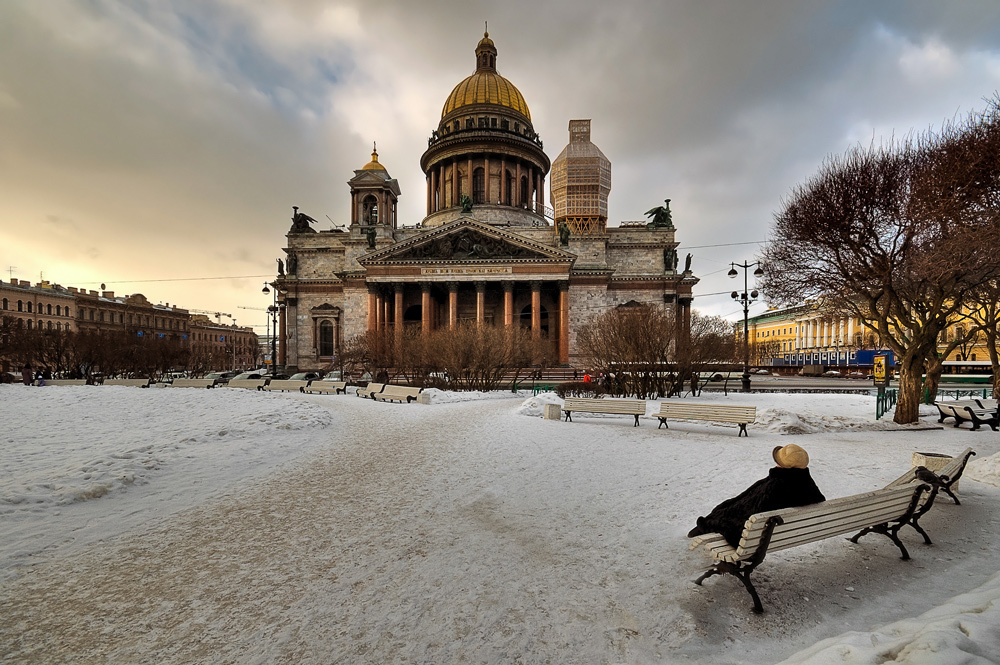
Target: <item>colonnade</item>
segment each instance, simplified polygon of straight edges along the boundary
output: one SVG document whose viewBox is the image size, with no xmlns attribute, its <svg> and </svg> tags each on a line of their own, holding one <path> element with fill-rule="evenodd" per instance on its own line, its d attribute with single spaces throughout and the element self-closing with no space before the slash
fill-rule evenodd
<svg viewBox="0 0 1000 665">
<path fill-rule="evenodd" d="M 448 208 L 458 206 L 462 195 L 467 195 L 476 203 L 507 205 L 519 207 L 524 201 L 530 209 L 541 209 L 544 205 L 544 173 L 531 164 L 501 156 L 491 157 L 487 155 L 460 157 L 444 160 L 431 167 L 427 175 L 427 215 Z M 474 177 L 477 169 L 482 169 L 484 178 L 482 196 L 474 186 Z M 491 165 L 499 164 L 499 182 L 495 188 L 491 175 Z M 508 176 L 511 183 L 510 190 L 505 186 Z M 445 188 L 450 177 L 451 189 Z M 464 176 L 460 171 L 460 166 L 464 167 Z"/>
<path fill-rule="evenodd" d="M 855 321 L 853 317 L 834 319 L 816 317 L 797 320 L 796 351 L 808 349 L 834 349 L 855 346 Z"/>
<path fill-rule="evenodd" d="M 469 319 L 468 312 L 474 312 L 475 322 L 483 326 L 496 317 L 492 314 L 499 309 L 504 327 L 521 325 L 521 314 L 515 311 L 515 302 L 525 296 L 525 283 L 510 281 L 453 281 L 415 282 L 409 281 L 370 283 L 368 289 L 367 330 L 374 331 L 393 329 L 398 338 L 402 335 L 404 323 L 417 324 L 416 319 L 406 320 L 406 312 L 419 303 L 420 311 L 419 324 L 424 335 L 442 327 L 452 329 L 458 325 L 460 318 Z M 535 339 L 541 339 L 543 332 L 542 312 L 547 314 L 548 336 L 557 346 L 560 362 L 569 362 L 569 301 L 568 280 L 534 280 L 527 283 L 531 335 Z M 502 290 L 501 304 L 498 309 L 495 305 L 497 286 Z M 470 290 L 474 291 L 474 301 L 469 303 L 468 294 Z M 543 294 L 551 306 L 543 308 Z M 414 294 L 419 289 L 419 302 Z M 492 320 L 496 326 L 500 321 Z"/>
</svg>

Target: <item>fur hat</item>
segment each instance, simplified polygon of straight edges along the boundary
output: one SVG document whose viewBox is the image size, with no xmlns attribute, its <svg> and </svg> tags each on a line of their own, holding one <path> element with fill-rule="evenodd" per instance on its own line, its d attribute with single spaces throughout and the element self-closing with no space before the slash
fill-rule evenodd
<svg viewBox="0 0 1000 665">
<path fill-rule="evenodd" d="M 795 444 L 790 444 L 783 447 L 778 446 L 773 449 L 772 456 L 777 465 L 784 468 L 798 468 L 803 469 L 807 467 L 809 462 L 809 455 L 804 449 Z"/>
</svg>

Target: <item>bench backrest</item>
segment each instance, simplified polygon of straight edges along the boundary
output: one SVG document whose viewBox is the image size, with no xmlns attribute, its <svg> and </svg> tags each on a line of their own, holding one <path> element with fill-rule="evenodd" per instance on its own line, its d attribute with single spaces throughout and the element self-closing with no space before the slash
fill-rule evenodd
<svg viewBox="0 0 1000 665">
<path fill-rule="evenodd" d="M 200 379 L 178 378 L 172 381 L 169 385 L 172 387 L 192 387 L 203 388 L 214 387 L 216 383 L 216 379 Z"/>
<path fill-rule="evenodd" d="M 115 379 L 105 379 L 103 385 L 138 387 L 148 387 L 150 382 L 150 378 L 117 378 Z"/>
<path fill-rule="evenodd" d="M 732 560 L 738 560 L 752 556 L 758 547 L 768 519 L 773 516 L 779 516 L 784 523 L 775 527 L 767 551 L 772 552 L 862 529 L 866 527 L 898 520 L 907 513 L 916 492 L 922 492 L 927 489 L 927 485 L 910 486 L 906 485 L 831 500 L 808 506 L 770 511 L 752 515 L 746 522 L 739 546 L 732 556 Z"/>
<path fill-rule="evenodd" d="M 264 388 L 268 390 L 288 390 L 297 391 L 309 385 L 310 381 L 308 380 L 292 380 L 287 379 L 283 380 L 271 380 Z"/>
<path fill-rule="evenodd" d="M 753 423 L 756 417 L 756 406 L 674 402 L 662 402 L 657 417 L 661 416 L 682 419 L 687 418 L 704 419 L 708 418 L 722 422 Z"/>
<path fill-rule="evenodd" d="M 358 389 L 358 395 L 362 395 L 367 396 L 373 393 L 380 393 L 384 389 L 386 384 L 380 383 L 370 383 L 365 387 Z"/>
<path fill-rule="evenodd" d="M 418 394 L 423 390 L 420 387 L 404 386 L 392 384 L 386 384 L 380 394 L 392 394 L 409 395 L 414 396 Z"/>
<path fill-rule="evenodd" d="M 227 387 L 256 390 L 263 386 L 267 383 L 267 379 L 232 379 L 227 383 Z"/>
<path fill-rule="evenodd" d="M 73 386 L 86 385 L 87 383 L 86 379 L 38 379 L 33 384 L 37 386 L 41 385 L 50 386 Z"/>
<path fill-rule="evenodd" d="M 616 399 L 576 398 L 567 398 L 564 400 L 563 411 L 573 411 L 625 414 L 632 415 L 645 415 L 646 409 L 646 403 L 642 400 Z"/>
<path fill-rule="evenodd" d="M 346 389 L 347 381 L 336 381 L 314 380 L 309 383 L 309 388 L 327 390 L 342 390 Z"/>
</svg>

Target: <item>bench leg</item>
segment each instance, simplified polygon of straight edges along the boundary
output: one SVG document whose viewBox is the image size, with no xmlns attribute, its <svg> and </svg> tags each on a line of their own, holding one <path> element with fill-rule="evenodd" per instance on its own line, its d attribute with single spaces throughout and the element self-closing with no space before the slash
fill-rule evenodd
<svg viewBox="0 0 1000 665">
<path fill-rule="evenodd" d="M 571 413 L 570 411 L 565 411 L 565 417 L 564 422 L 572 422 Z"/>
<path fill-rule="evenodd" d="M 763 607 L 759 596 L 750 578 L 750 574 L 754 567 L 750 567 L 745 569 L 736 564 L 725 562 L 720 562 L 693 582 L 700 586 L 705 579 L 714 575 L 730 574 L 738 578 L 745 587 L 753 600 L 753 611 L 758 614 L 763 613 Z"/>
<path fill-rule="evenodd" d="M 744 423 L 739 423 L 738 439 L 741 436 L 747 436 L 748 438 L 748 433 L 746 428 L 748 424 Z"/>
<path fill-rule="evenodd" d="M 639 415 L 635 414 L 633 414 L 635 418 L 634 428 L 639 426 Z"/>
<path fill-rule="evenodd" d="M 860 538 L 872 532 L 879 533 L 891 539 L 898 548 L 902 554 L 901 559 L 906 560 L 910 559 L 908 552 L 903 544 L 898 537 L 898 527 L 894 528 L 888 526 L 888 522 L 878 525 L 864 528 L 849 540 L 857 545 Z"/>
<path fill-rule="evenodd" d="M 667 422 L 665 417 L 658 417 L 659 421 L 658 430 L 661 426 L 662 427 L 669 429 Z"/>
</svg>

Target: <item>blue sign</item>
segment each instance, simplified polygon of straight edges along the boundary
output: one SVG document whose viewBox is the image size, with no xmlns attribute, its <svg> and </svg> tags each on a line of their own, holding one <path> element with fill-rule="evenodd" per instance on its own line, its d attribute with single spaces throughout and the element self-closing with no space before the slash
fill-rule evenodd
<svg viewBox="0 0 1000 665">
<path fill-rule="evenodd" d="M 138 331 L 137 334 L 138 337 L 142 337 L 143 335 L 143 331 Z"/>
</svg>

